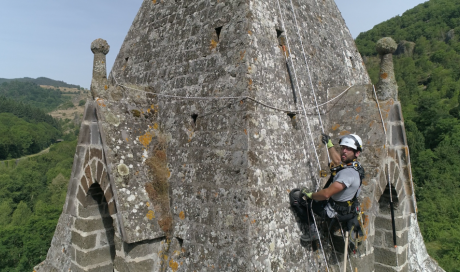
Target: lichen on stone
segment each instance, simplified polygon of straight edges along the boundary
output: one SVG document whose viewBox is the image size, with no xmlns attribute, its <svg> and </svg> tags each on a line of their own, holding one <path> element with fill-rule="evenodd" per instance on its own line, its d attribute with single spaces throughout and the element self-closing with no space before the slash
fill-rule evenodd
<svg viewBox="0 0 460 272">
<path fill-rule="evenodd" d="M 397 49 L 397 45 L 395 41 L 390 37 L 383 37 L 385 38 L 381 38 L 376 44 L 376 49 L 378 53 L 382 55 L 390 53 L 392 53 Z"/>
<path fill-rule="evenodd" d="M 118 173 L 122 176 L 127 176 L 129 173 L 129 167 L 126 165 L 122 163 L 118 165 L 117 170 L 118 168 Z"/>
<path fill-rule="evenodd" d="M 105 117 L 106 117 L 106 122 L 117 127 L 119 126 L 120 122 L 119 118 L 112 113 L 110 112 L 108 112 Z"/>
<path fill-rule="evenodd" d="M 131 110 L 131 114 L 132 113 L 134 117 L 140 117 L 141 113 L 139 110 Z"/>
</svg>

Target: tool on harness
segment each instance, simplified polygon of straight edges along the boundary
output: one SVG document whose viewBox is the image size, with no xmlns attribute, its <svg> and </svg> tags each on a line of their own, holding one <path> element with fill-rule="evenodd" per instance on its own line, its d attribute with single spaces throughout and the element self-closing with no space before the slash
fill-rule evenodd
<svg viewBox="0 0 460 272">
<path fill-rule="evenodd" d="M 328 174 L 326 170 L 321 169 L 319 173 L 320 177 L 327 177 Z"/>
<path fill-rule="evenodd" d="M 360 242 L 362 242 L 365 236 L 366 231 L 363 224 L 362 223 L 362 218 L 363 212 L 358 208 L 356 211 L 358 215 L 355 222 L 348 223 L 347 227 L 350 231 L 350 241 L 355 245 L 356 245 Z"/>
</svg>

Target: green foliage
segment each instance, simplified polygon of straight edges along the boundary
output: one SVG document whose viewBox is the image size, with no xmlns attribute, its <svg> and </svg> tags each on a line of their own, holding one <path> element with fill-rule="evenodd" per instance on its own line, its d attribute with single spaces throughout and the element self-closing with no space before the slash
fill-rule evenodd
<svg viewBox="0 0 460 272">
<path fill-rule="evenodd" d="M 29 218 L 31 214 L 31 210 L 30 210 L 25 202 L 21 201 L 13 213 L 11 223 L 14 226 L 21 226 L 27 223 Z"/>
<path fill-rule="evenodd" d="M 59 106 L 59 109 L 65 110 L 70 108 L 74 108 L 74 104 L 70 101 L 66 101 L 66 102 Z"/>
<path fill-rule="evenodd" d="M 32 271 L 33 267 L 45 259 L 64 203 L 76 146 L 76 141 L 72 142 L 63 142 L 52 146 L 49 153 L 36 157 L 20 160 L 17 165 L 0 163 L 0 271 Z"/>
<path fill-rule="evenodd" d="M 12 99 L 16 101 L 30 104 L 31 106 L 45 110 L 47 112 L 51 111 L 55 109 L 61 104 L 68 100 L 68 98 L 64 97 L 60 91 L 56 89 L 45 89 L 33 83 L 27 82 L 12 81 L 0 84 L 0 95 Z"/>
<path fill-rule="evenodd" d="M 375 44 L 381 37 L 392 36 L 397 43 L 404 40 L 416 43 L 412 56 L 402 55 L 394 56 L 395 75 L 399 88 L 399 95 L 405 120 L 406 134 L 411 153 L 412 166 L 419 211 L 419 222 L 428 251 L 446 271 L 460 271 L 458 264 L 460 260 L 460 185 L 460 117 L 459 95 L 460 91 L 460 1 L 431 0 L 376 26 L 372 30 L 360 34 L 356 40 L 359 50 L 366 60 L 366 65 L 373 83 L 378 83 L 379 59 L 376 55 Z M 455 35 L 448 38 L 448 33 L 452 28 Z"/>
<path fill-rule="evenodd" d="M 44 122 L 49 124 L 57 129 L 60 129 L 60 125 L 58 121 L 48 114 L 45 113 L 42 109 L 34 107 L 29 104 L 21 102 L 18 102 L 12 99 L 7 98 L 3 96 L 0 96 L 0 113 L 11 113 L 18 117 L 23 119 L 28 122 L 35 123 Z"/>
<path fill-rule="evenodd" d="M 33 83 L 39 85 L 44 85 L 58 87 L 75 88 L 79 89 L 83 89 L 78 85 L 68 84 L 63 81 L 54 80 L 49 78 L 43 77 L 39 77 L 35 79 L 27 77 L 22 78 L 10 79 L 0 78 L 0 84 L 7 82 L 16 81 Z"/>
<path fill-rule="evenodd" d="M 0 226 L 7 225 L 11 222 L 12 218 L 11 216 L 13 211 L 12 200 L 10 199 L 4 199 L 0 204 Z M 0 179 L 2 178 L 0 175 Z"/>
<path fill-rule="evenodd" d="M 61 135 L 61 132 L 50 124 L 44 122 L 34 123 L 30 123 L 10 113 L 0 113 L 0 160 L 15 158 L 18 158 L 24 155 L 37 153 L 49 146 Z"/>
<path fill-rule="evenodd" d="M 80 100 L 78 104 L 78 106 L 84 106 L 86 103 L 86 101 L 84 100 Z"/>
</svg>

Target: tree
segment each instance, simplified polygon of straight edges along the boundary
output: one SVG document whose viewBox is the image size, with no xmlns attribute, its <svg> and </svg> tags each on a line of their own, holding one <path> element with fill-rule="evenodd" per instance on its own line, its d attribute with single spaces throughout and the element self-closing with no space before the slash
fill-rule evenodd
<svg viewBox="0 0 460 272">
<path fill-rule="evenodd" d="M 28 221 L 32 213 L 25 202 L 21 201 L 14 212 L 13 212 L 11 224 L 15 226 L 20 226 L 25 225 Z"/>
</svg>

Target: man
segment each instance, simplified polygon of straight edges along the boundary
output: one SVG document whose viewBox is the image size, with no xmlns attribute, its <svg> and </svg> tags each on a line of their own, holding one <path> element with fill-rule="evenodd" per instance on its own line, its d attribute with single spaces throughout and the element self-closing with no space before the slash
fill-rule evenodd
<svg viewBox="0 0 460 272">
<path fill-rule="evenodd" d="M 306 188 L 293 190 L 289 193 L 291 206 L 296 213 L 301 223 L 308 224 L 308 230 L 303 230 L 304 234 L 301 237 L 301 241 L 308 242 L 319 239 L 309 205 L 316 214 L 323 218 L 335 218 L 340 221 L 346 221 L 355 218 L 356 213 L 356 209 L 359 205 L 357 198 L 359 194 L 362 179 L 364 176 L 364 171 L 360 164 L 356 161 L 362 151 L 362 141 L 360 137 L 355 134 L 351 134 L 341 137 L 339 141 L 340 147 L 340 153 L 335 149 L 329 136 L 323 133 L 322 142 L 327 146 L 331 161 L 331 176 L 323 189 L 317 192 L 309 192 Z"/>
</svg>

